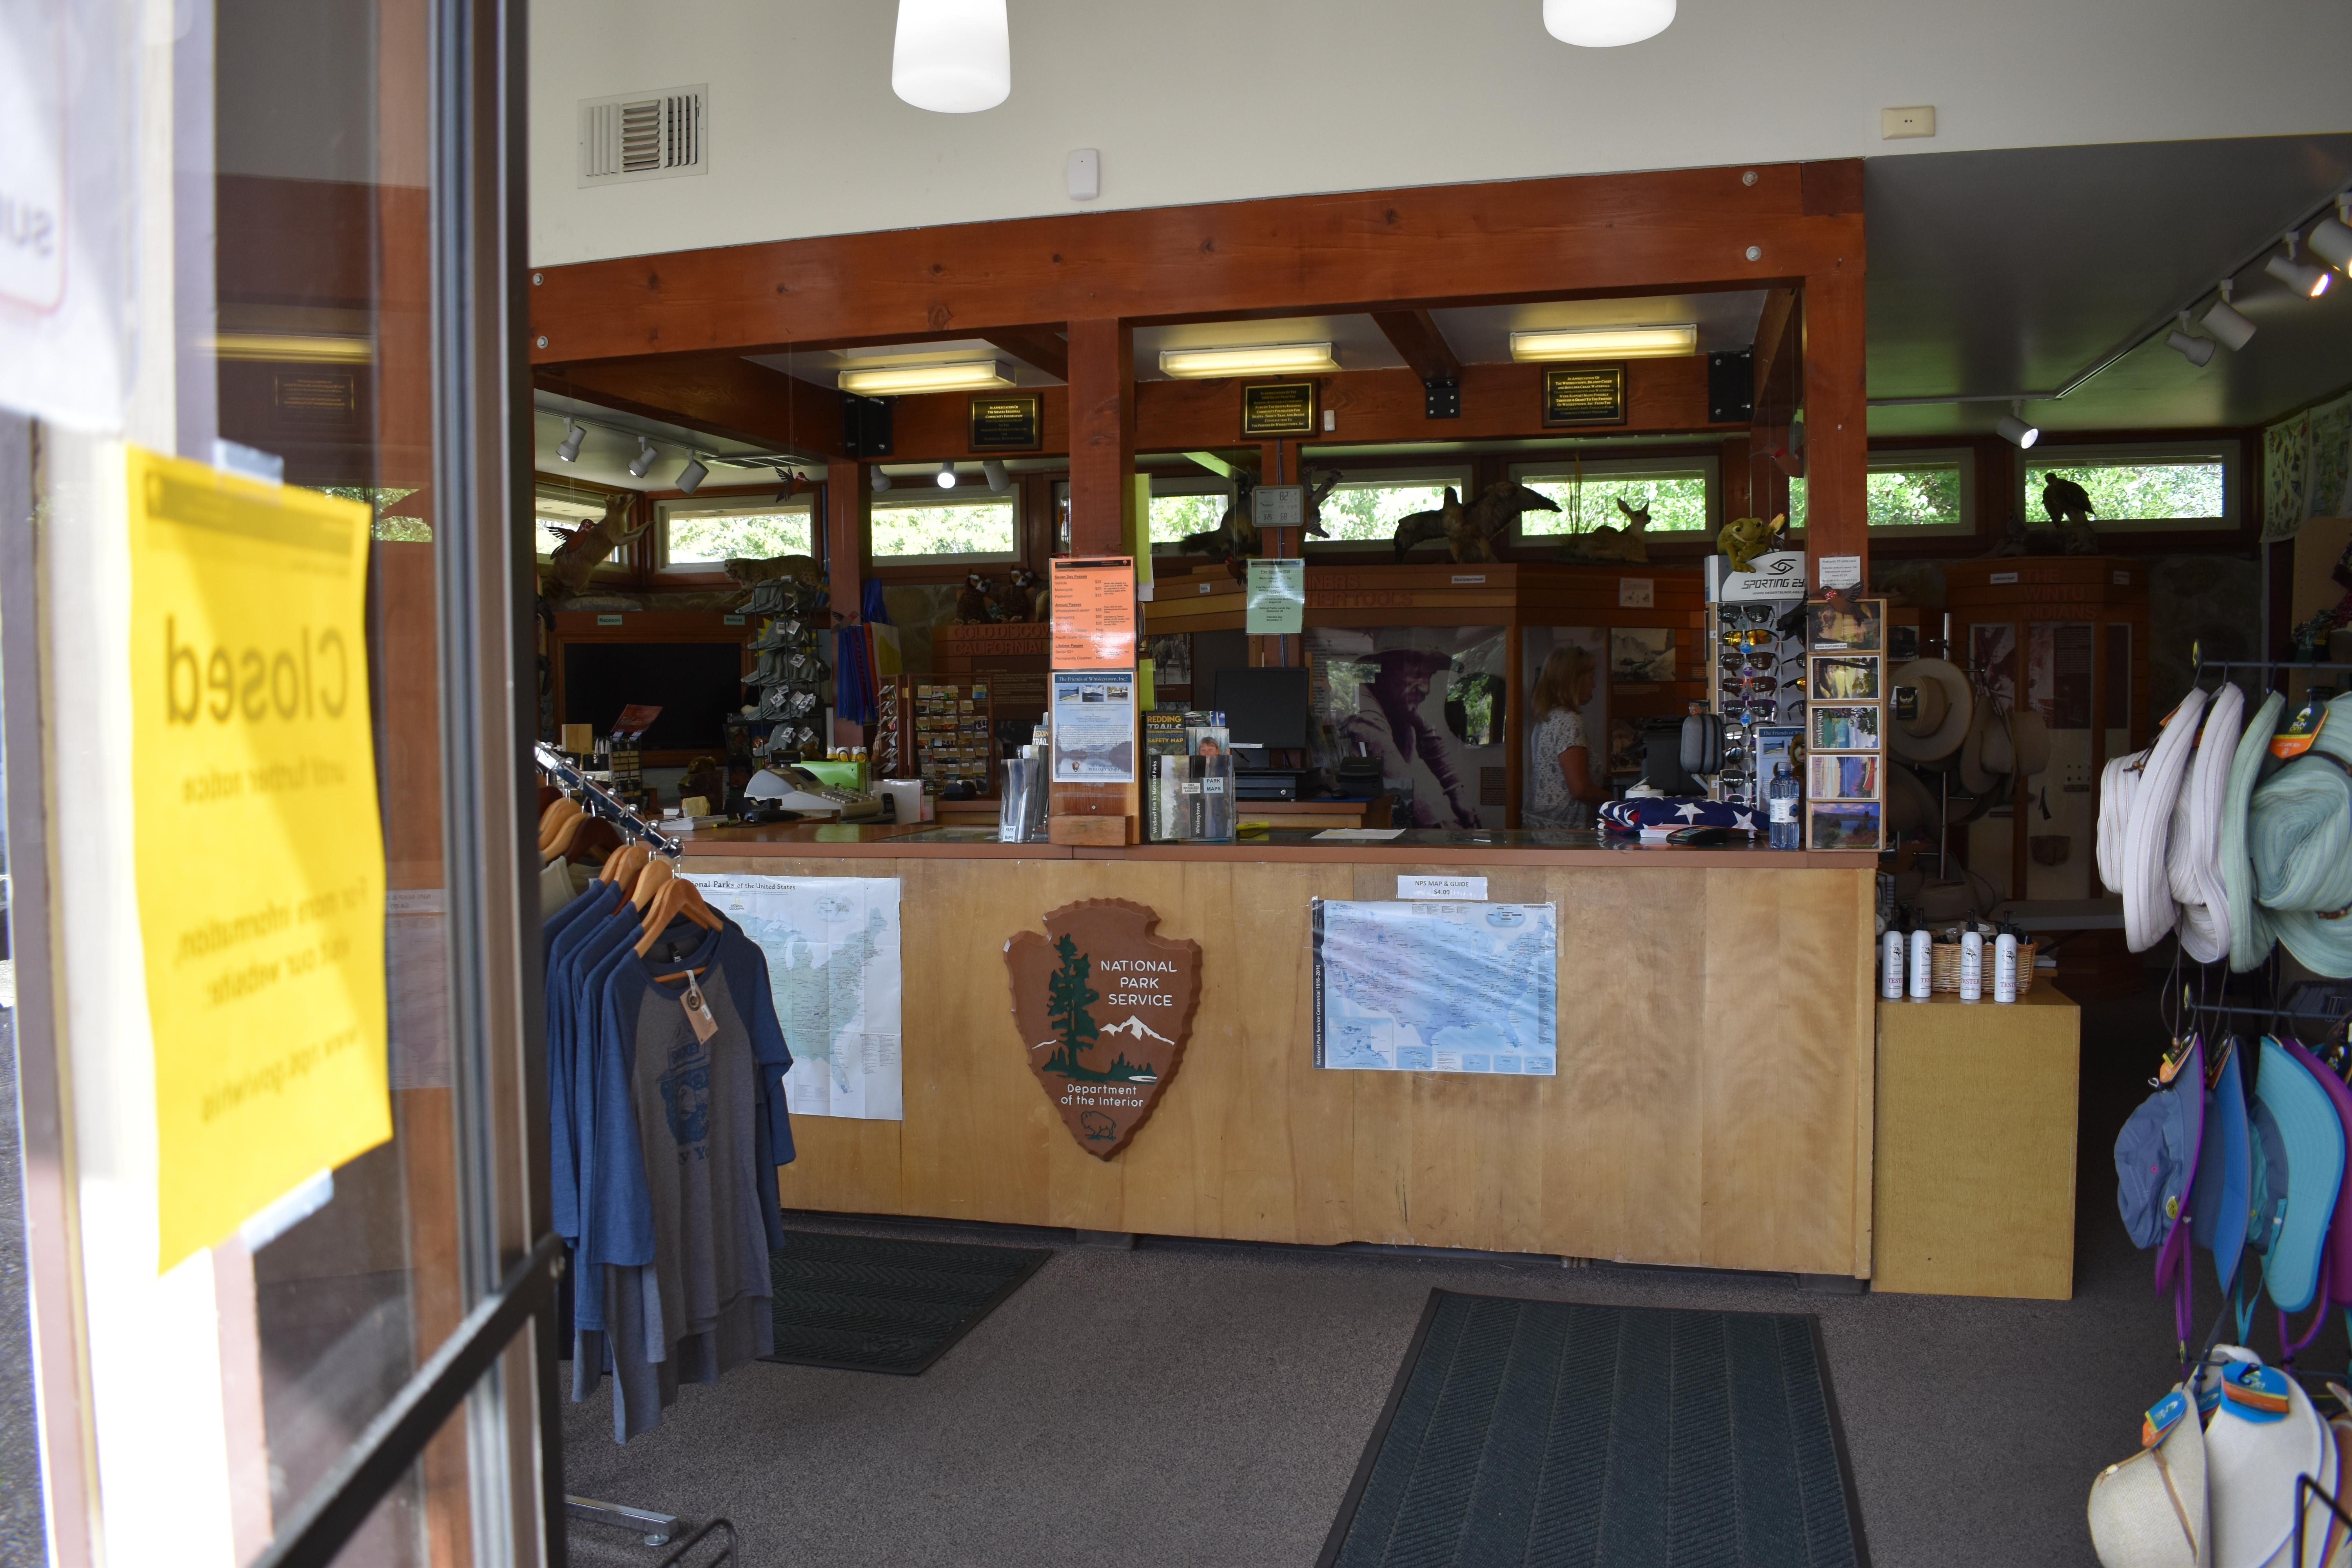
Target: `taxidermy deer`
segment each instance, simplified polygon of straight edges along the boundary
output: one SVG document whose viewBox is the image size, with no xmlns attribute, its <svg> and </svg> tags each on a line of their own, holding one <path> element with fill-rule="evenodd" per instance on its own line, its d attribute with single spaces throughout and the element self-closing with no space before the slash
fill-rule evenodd
<svg viewBox="0 0 2352 1568">
<path fill-rule="evenodd" d="M 637 499 L 635 491 L 618 491 L 607 496 L 604 515 L 571 531 L 550 555 L 551 596 L 572 596 L 585 592 L 596 566 L 604 562 L 615 549 L 642 536 L 651 526 L 650 520 L 632 531 L 625 527 L 629 509 Z"/>
<path fill-rule="evenodd" d="M 1652 520 L 1648 506 L 1637 510 L 1628 507 L 1621 496 L 1615 503 L 1627 521 L 1623 528 L 1601 526 L 1580 537 L 1575 535 L 1562 546 L 1562 558 L 1590 562 L 1612 562 L 1642 563 L 1648 563 L 1645 531 Z"/>
</svg>

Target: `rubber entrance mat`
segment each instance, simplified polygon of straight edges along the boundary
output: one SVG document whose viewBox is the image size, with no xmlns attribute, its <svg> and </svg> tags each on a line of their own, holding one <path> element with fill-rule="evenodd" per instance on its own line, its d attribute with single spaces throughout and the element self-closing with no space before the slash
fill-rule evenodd
<svg viewBox="0 0 2352 1568">
<path fill-rule="evenodd" d="M 786 1248 L 772 1253 L 774 1353 L 763 1359 L 782 1363 L 903 1375 L 919 1374 L 1053 1256 L 1052 1249 L 1011 1247 L 788 1230 Z"/>
<path fill-rule="evenodd" d="M 1605 1307 L 1434 1292 L 1320 1559 L 1322 1568 L 1429 1568 L 1441 1564 L 1574 1565 L 1578 1568 L 1857 1568 L 1867 1560 L 1815 1324 L 1812 1317 Z"/>
</svg>

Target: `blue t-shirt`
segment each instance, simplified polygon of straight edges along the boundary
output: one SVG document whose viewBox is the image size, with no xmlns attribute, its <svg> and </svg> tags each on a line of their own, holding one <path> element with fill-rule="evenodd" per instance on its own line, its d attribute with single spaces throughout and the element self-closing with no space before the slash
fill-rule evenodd
<svg viewBox="0 0 2352 1568">
<path fill-rule="evenodd" d="M 574 1121 L 562 1110 L 572 1103 L 574 1080 L 582 1053 L 582 1032 L 593 1012 L 583 980 L 596 963 L 635 942 L 643 929 L 636 912 L 615 893 L 601 914 L 578 921 L 559 935 L 552 945 L 544 1005 L 549 1095 L 551 1220 L 559 1234 L 576 1241 L 578 1232 L 579 1152 Z"/>
</svg>

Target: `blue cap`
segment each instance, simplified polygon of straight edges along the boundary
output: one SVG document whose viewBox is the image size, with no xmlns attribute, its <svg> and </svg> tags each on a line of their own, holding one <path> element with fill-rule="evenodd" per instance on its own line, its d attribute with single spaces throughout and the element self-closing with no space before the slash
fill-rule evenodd
<svg viewBox="0 0 2352 1568">
<path fill-rule="evenodd" d="M 2290 1314 L 2308 1308 L 2317 1292 L 2323 1252 L 2330 1231 L 2347 1154 L 2344 1130 L 2326 1090 L 2273 1038 L 2264 1037 L 2255 1094 L 2258 1124 L 2264 1110 L 2275 1130 L 2285 1170 L 2269 1169 L 2263 1180 L 2273 1206 L 2284 1192 L 2284 1210 L 2265 1258 L 2265 1285 L 2275 1305 Z"/>
<path fill-rule="evenodd" d="M 2192 1236 L 2196 1244 L 2212 1253 L 2219 1283 L 2225 1295 L 2230 1291 L 2247 1238 L 2250 1191 L 2250 1133 L 2247 1101 L 2236 1043 L 2230 1040 L 2220 1048 L 2214 1085 L 2207 1098 L 2207 1111 L 2192 1197 Z"/>
</svg>

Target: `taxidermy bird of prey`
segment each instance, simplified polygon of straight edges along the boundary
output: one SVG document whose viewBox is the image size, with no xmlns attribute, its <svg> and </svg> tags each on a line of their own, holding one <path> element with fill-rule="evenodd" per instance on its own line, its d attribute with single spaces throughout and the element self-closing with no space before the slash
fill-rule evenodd
<svg viewBox="0 0 2352 1568">
<path fill-rule="evenodd" d="M 2047 515 L 2053 523 L 2074 522 L 2087 526 L 2095 509 L 2088 494 L 2080 484 L 2053 472 L 2046 476 L 2041 498 Z"/>
</svg>

